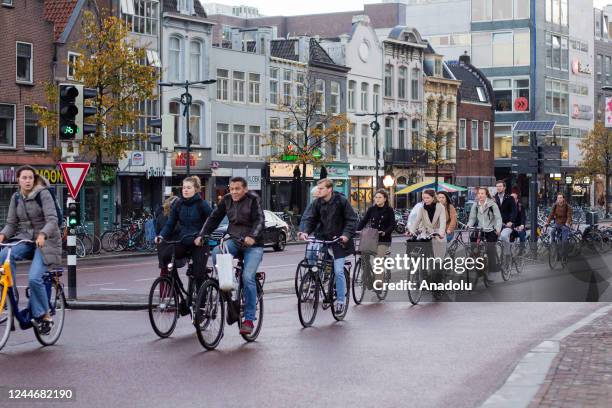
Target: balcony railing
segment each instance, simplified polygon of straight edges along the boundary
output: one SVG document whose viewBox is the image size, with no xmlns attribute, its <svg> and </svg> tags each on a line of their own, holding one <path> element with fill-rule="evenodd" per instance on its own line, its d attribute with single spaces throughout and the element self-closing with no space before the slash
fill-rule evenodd
<svg viewBox="0 0 612 408">
<path fill-rule="evenodd" d="M 403 149 L 388 149 L 390 150 L 385 150 L 384 157 L 386 164 L 400 165 L 405 166 L 426 166 L 428 162 L 427 156 L 427 152 L 425 150 Z"/>
</svg>

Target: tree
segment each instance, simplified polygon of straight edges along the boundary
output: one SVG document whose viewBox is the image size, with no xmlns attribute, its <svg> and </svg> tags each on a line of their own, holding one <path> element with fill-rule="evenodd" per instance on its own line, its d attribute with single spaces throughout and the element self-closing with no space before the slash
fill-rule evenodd
<svg viewBox="0 0 612 408">
<path fill-rule="evenodd" d="M 135 42 L 129 39 L 129 30 L 127 25 L 118 17 L 101 15 L 96 6 L 96 14 L 89 11 L 84 11 L 81 31 L 82 37 L 76 44 L 76 49 L 81 55 L 73 65 L 75 78 L 86 87 L 97 89 L 98 95 L 91 102 L 98 110 L 97 114 L 89 118 L 91 124 L 95 124 L 96 129 L 95 133 L 84 136 L 82 144 L 90 155 L 95 157 L 96 186 L 95 190 L 94 221 L 95 234 L 99 235 L 100 231 L 99 215 L 100 211 L 99 205 L 102 182 L 102 174 L 103 158 L 108 157 L 119 159 L 125 157 L 126 152 L 134 141 L 147 138 L 144 130 L 128 137 L 121 133 L 121 129 L 134 125 L 140 113 L 138 109 L 139 102 L 153 98 L 159 76 L 155 68 L 142 63 L 146 60 L 145 49 L 137 47 Z M 41 125 L 55 130 L 57 126 L 57 114 L 37 105 L 35 109 L 39 114 Z M 50 86 L 46 99 L 57 102 L 57 90 Z"/>
<path fill-rule="evenodd" d="M 434 171 L 435 179 L 434 190 L 438 191 L 439 166 L 450 162 L 450 157 L 445 157 L 442 152 L 452 146 L 452 142 L 445 133 L 444 129 L 440 129 L 440 123 L 442 119 L 443 111 L 444 98 L 441 96 L 436 99 L 427 101 L 427 110 L 426 114 L 428 119 L 433 119 L 435 121 L 427 120 L 425 128 L 426 132 L 424 139 L 424 148 L 428 157 L 428 162 L 434 165 Z"/>
<path fill-rule="evenodd" d="M 324 93 L 317 89 L 317 80 L 312 73 L 299 73 L 297 84 L 297 94 L 295 99 L 283 101 L 279 111 L 286 114 L 283 129 L 271 129 L 264 146 L 270 146 L 271 150 L 270 158 L 273 160 L 294 162 L 301 167 L 301 179 L 302 193 L 299 200 L 300 204 L 298 211 L 303 212 L 306 205 L 306 171 L 308 163 L 317 166 L 333 161 L 337 149 L 346 149 L 346 136 L 348 128 L 348 121 L 345 114 L 338 114 L 331 111 L 323 111 Z"/>
<path fill-rule="evenodd" d="M 594 128 L 588 134 L 578 145 L 581 151 L 583 158 L 579 165 L 581 169 L 579 173 L 580 176 L 589 176 L 593 178 L 597 175 L 604 175 L 605 185 L 605 202 L 606 214 L 609 210 L 610 181 L 612 158 L 612 132 L 604 126 L 603 122 L 595 122 Z"/>
</svg>

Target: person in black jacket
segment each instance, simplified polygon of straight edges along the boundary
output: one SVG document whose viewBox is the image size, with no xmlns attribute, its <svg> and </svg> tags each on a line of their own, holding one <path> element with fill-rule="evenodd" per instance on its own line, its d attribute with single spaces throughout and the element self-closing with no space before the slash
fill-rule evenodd
<svg viewBox="0 0 612 408">
<path fill-rule="evenodd" d="M 246 295 L 246 306 L 244 320 L 241 324 L 240 334 L 251 334 L 254 328 L 253 321 L 255 317 L 257 296 L 256 279 L 256 273 L 263 257 L 263 233 L 265 226 L 265 216 L 258 196 L 248 191 L 246 179 L 240 177 L 232 177 L 229 185 L 230 193 L 225 195 L 202 228 L 196 241 L 196 245 L 201 245 L 203 237 L 208 236 L 217 228 L 226 215 L 229 221 L 227 233 L 233 237 L 226 242 L 225 249 L 235 257 L 242 253 L 244 261 L 242 277 Z M 216 256 L 222 250 L 218 245 L 213 251 L 213 263 L 216 263 Z"/>
<path fill-rule="evenodd" d="M 496 189 L 497 191 L 494 197 L 496 203 L 500 211 L 502 219 L 502 230 L 499 236 L 499 239 L 504 247 L 506 255 L 509 257 L 510 253 L 508 245 L 513 231 L 514 221 L 516 220 L 517 214 L 516 202 L 512 196 L 506 193 L 506 183 L 502 180 L 498 180 L 496 183 Z"/>
<path fill-rule="evenodd" d="M 520 190 L 516 186 L 512 188 L 512 193 L 511 195 L 515 201 L 516 206 L 517 210 L 517 216 L 513 221 L 515 233 L 519 238 L 521 243 L 524 243 L 526 240 L 526 211 L 523 205 L 520 200 Z"/>
<path fill-rule="evenodd" d="M 332 247 L 334 254 L 334 269 L 336 280 L 336 289 L 337 297 L 336 310 L 337 314 L 342 314 L 344 310 L 344 301 L 346 294 L 346 286 L 344 272 L 344 261 L 346 256 L 354 253 L 354 244 L 352 239 L 354 235 L 357 222 L 357 216 L 347 199 L 342 194 L 333 191 L 333 181 L 327 178 L 318 181 L 319 197 L 314 201 L 310 214 L 307 215 L 302 231 L 299 238 L 306 240 L 309 234 L 316 230 L 315 237 L 322 240 L 332 240 L 339 237 L 343 245 L 336 244 Z"/>
<path fill-rule="evenodd" d="M 388 203 L 388 195 L 387 191 L 383 189 L 379 189 L 376 193 L 374 198 L 375 204 L 368 209 L 366 213 L 357 226 L 358 233 L 367 226 L 379 230 L 379 235 L 377 253 L 373 254 L 361 252 L 362 263 L 364 270 L 364 278 L 366 287 L 371 290 L 373 288 L 372 263 L 373 255 L 377 257 L 385 257 L 390 248 L 392 239 L 391 235 L 395 227 L 395 215 L 393 210 Z"/>
<path fill-rule="evenodd" d="M 167 265 L 172 257 L 172 251 L 174 245 L 176 259 L 184 258 L 189 256 L 193 257 L 193 273 L 197 285 L 201 284 L 205 277 L 205 269 L 208 255 L 204 248 L 195 245 L 196 235 L 204 224 L 211 212 L 208 202 L 200 197 L 201 185 L 199 177 L 191 176 L 183 179 L 182 192 L 182 198 L 177 199 L 174 203 L 169 214 L 167 221 L 155 241 L 158 245 L 158 258 L 162 276 L 168 273 Z M 181 240 L 180 244 L 164 244 L 163 239 L 170 240 Z"/>
</svg>

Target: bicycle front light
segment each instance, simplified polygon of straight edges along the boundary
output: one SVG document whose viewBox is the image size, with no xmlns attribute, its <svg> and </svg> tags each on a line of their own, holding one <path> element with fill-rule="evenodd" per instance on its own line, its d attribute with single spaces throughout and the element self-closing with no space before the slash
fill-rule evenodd
<svg viewBox="0 0 612 408">
<path fill-rule="evenodd" d="M 312 266 L 311 269 L 313 272 L 318 272 L 319 268 L 316 266 Z"/>
<path fill-rule="evenodd" d="M 174 263 L 168 263 L 167 268 L 168 270 L 172 270 L 174 265 L 172 264 Z"/>
</svg>

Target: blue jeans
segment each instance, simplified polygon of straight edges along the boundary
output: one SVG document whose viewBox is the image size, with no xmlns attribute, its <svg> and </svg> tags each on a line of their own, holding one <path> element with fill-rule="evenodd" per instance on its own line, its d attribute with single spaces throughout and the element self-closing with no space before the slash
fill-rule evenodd
<svg viewBox="0 0 612 408">
<path fill-rule="evenodd" d="M 570 228 L 567 225 L 554 223 L 552 226 L 553 229 L 551 237 L 553 237 L 554 238 L 557 233 L 557 229 L 560 229 L 561 231 L 562 242 L 567 242 L 569 237 Z"/>
<path fill-rule="evenodd" d="M 336 288 L 337 298 L 337 303 L 344 304 L 346 295 L 346 289 L 347 291 L 344 272 L 345 257 L 340 258 L 336 258 L 334 261 L 334 268 Z"/>
<path fill-rule="evenodd" d="M 34 244 L 22 243 L 12 248 L 10 263 L 11 271 L 16 282 L 16 260 L 22 260 L 31 259 L 32 261 L 29 273 L 29 286 L 30 290 L 29 307 L 33 317 L 39 318 L 45 315 L 49 310 L 49 305 L 47 291 L 43 280 L 43 276 L 48 268 L 44 262 L 42 254 L 40 249 L 36 248 Z M 0 263 L 3 263 L 8 253 L 9 248 L 5 247 L 0 252 Z"/>
<path fill-rule="evenodd" d="M 236 257 L 241 251 L 244 257 L 242 276 L 243 286 L 246 298 L 245 313 L 245 320 L 255 320 L 257 294 L 256 277 L 256 273 L 263 257 L 263 247 L 247 247 L 243 248 L 233 240 L 227 240 L 225 244 L 227 252 Z M 213 264 L 216 264 L 216 255 L 222 251 L 219 245 L 213 251 L 212 255 L 213 259 Z"/>
</svg>

